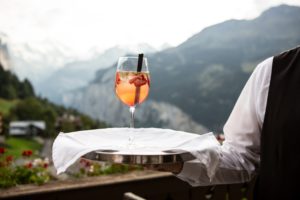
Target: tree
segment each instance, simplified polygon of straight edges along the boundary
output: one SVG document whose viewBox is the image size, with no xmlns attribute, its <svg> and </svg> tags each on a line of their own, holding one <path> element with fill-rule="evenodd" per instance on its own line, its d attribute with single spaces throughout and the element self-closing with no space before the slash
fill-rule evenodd
<svg viewBox="0 0 300 200">
<path fill-rule="evenodd" d="M 23 99 L 29 97 L 33 97 L 35 96 L 33 87 L 32 86 L 30 82 L 26 79 L 23 82 L 19 80 L 17 76 L 9 71 L 5 71 L 0 62 L 0 97 L 4 98 L 5 99 L 14 99 L 18 98 Z"/>
<path fill-rule="evenodd" d="M 52 135 L 55 130 L 54 131 L 54 126 L 57 115 L 53 108 L 51 106 L 43 104 L 43 102 L 36 98 L 30 97 L 31 98 L 27 98 L 22 101 L 21 101 L 12 109 L 10 114 L 12 119 L 13 118 L 19 120 L 41 120 L 46 122 L 47 130 L 46 128 L 46 133 Z"/>
<path fill-rule="evenodd" d="M 20 82 L 18 89 L 20 90 L 18 90 L 19 92 L 18 97 L 22 99 L 29 97 L 31 97 L 35 96 L 34 90 L 31 84 L 28 79 L 24 78 L 26 79 L 22 82 Z"/>
</svg>

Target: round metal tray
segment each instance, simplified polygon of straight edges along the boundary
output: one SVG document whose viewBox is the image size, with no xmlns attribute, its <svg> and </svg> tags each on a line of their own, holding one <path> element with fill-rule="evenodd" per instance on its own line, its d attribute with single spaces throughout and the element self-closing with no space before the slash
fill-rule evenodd
<svg viewBox="0 0 300 200">
<path fill-rule="evenodd" d="M 98 150 L 86 154 L 82 157 L 84 158 L 97 161 L 102 161 L 114 163 L 131 164 L 165 164 L 178 163 L 187 161 L 195 159 L 195 157 L 190 153 L 185 151 L 179 150 L 171 150 L 159 152 L 152 153 L 150 152 L 145 155 L 137 154 L 133 154 L 123 153 L 119 151 L 111 150 Z"/>
</svg>

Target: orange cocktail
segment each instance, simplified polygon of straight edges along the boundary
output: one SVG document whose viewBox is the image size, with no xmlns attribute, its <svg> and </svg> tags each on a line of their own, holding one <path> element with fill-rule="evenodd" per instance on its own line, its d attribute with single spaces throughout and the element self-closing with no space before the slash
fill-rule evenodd
<svg viewBox="0 0 300 200">
<path fill-rule="evenodd" d="M 149 72 L 144 72 L 122 71 L 117 71 L 116 75 L 115 84 L 115 90 L 117 95 L 122 102 L 127 105 L 131 107 L 141 103 L 147 98 L 149 92 L 150 84 L 150 77 Z"/>
</svg>

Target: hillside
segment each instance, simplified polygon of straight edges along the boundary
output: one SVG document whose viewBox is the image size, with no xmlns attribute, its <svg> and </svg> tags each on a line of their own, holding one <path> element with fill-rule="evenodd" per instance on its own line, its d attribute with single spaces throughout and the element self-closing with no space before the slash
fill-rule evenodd
<svg viewBox="0 0 300 200">
<path fill-rule="evenodd" d="M 65 64 L 64 66 L 57 70 L 47 78 L 42 80 L 37 84 L 35 84 L 35 87 L 38 93 L 39 93 L 53 102 L 61 104 L 62 102 L 62 95 L 66 92 L 78 88 L 86 86 L 90 82 L 94 79 L 96 71 L 100 69 L 108 67 L 114 63 L 116 58 L 127 54 L 132 51 L 126 47 L 122 47 L 116 46 L 107 50 L 102 53 L 95 53 L 95 56 L 90 59 L 86 60 L 78 60 Z M 148 52 L 154 52 L 154 49 L 148 45 L 145 44 L 140 47 L 144 49 Z"/>
<path fill-rule="evenodd" d="M 18 77 L 9 71 L 4 69 L 0 62 L 0 97 L 7 99 L 12 99 L 21 98 L 21 99 L 34 96 L 34 90 L 30 82 L 26 79 L 23 81 L 19 81 Z"/>
<path fill-rule="evenodd" d="M 0 98 L 0 113 L 4 115 L 9 115 L 11 109 L 17 104 L 18 100 L 8 100 Z"/>
<path fill-rule="evenodd" d="M 177 47 L 157 54 L 148 59 L 151 64 L 151 76 L 152 80 L 151 97 L 156 100 L 169 102 L 177 106 L 189 114 L 196 121 L 201 123 L 214 130 L 220 130 L 229 115 L 238 96 L 242 88 L 255 66 L 264 59 L 273 55 L 277 54 L 285 49 L 289 49 L 300 44 L 300 8 L 286 5 L 282 5 L 265 11 L 262 15 L 255 19 L 251 20 L 230 20 L 207 28 L 190 38 L 185 42 Z"/>
<path fill-rule="evenodd" d="M 97 128 L 106 127 L 106 124 L 102 122 L 94 120 L 87 116 L 82 114 L 77 111 L 73 109 L 67 109 L 61 106 L 58 106 L 50 102 L 46 99 L 41 98 L 36 96 L 30 82 L 27 80 L 21 81 L 12 73 L 3 69 L 0 62 L 0 114 L 3 115 L 3 126 L 4 134 L 8 134 L 8 126 L 10 121 L 15 120 L 41 120 L 45 121 L 47 127 L 46 132 L 49 136 L 53 136 L 57 134 L 61 131 L 67 132 L 76 130 Z"/>
<path fill-rule="evenodd" d="M 202 124 L 211 130 L 220 131 L 230 113 L 237 98 L 244 84 L 257 64 L 266 58 L 300 44 L 300 7 L 282 5 L 270 9 L 262 13 L 262 15 L 252 20 L 231 20 L 208 27 L 199 33 L 193 36 L 179 46 L 157 53 L 148 57 L 151 74 L 151 89 L 149 103 L 165 104 L 183 113 L 185 124 L 189 121 L 198 124 Z M 113 85 L 115 65 L 109 68 L 98 71 L 94 82 L 82 89 L 64 95 L 64 102 L 68 105 L 73 106 L 85 113 L 97 118 L 104 117 L 117 124 L 125 123 L 128 118 L 127 108 L 119 103 L 114 96 Z M 140 120 L 144 120 L 148 126 L 162 126 L 169 121 L 177 121 L 177 115 L 171 115 L 170 109 L 166 109 L 162 106 L 158 109 L 154 106 L 147 106 L 146 103 L 138 108 L 137 113 L 140 112 Z M 157 112 L 153 122 L 150 116 L 151 111 Z M 158 121 L 160 115 L 164 120 Z M 189 131 L 194 128 L 186 127 Z M 177 128 L 182 126 L 171 126 Z"/>
</svg>

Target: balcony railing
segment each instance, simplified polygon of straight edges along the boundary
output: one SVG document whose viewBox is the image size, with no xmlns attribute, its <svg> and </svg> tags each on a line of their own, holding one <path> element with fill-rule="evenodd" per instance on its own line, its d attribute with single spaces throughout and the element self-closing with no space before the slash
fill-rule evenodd
<svg viewBox="0 0 300 200">
<path fill-rule="evenodd" d="M 13 188 L 4 190 L 0 190 L 0 199 L 45 200 L 69 200 L 67 199 L 76 200 L 121 200 L 130 198 L 130 193 L 134 194 L 133 197 L 150 200 L 205 200 L 209 199 L 214 200 L 252 200 L 253 183 L 245 184 L 224 185 L 204 187 L 192 187 L 168 173 L 162 173 L 147 171 L 139 171 L 121 175 L 117 175 L 94 177 L 80 179 L 61 181 L 57 181 L 40 186 L 30 185 L 20 186 Z"/>
</svg>

